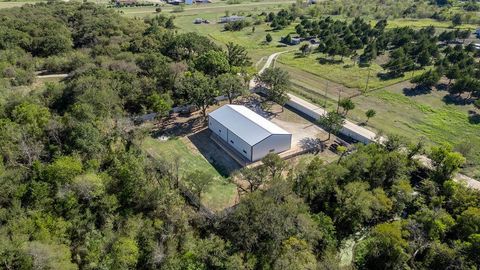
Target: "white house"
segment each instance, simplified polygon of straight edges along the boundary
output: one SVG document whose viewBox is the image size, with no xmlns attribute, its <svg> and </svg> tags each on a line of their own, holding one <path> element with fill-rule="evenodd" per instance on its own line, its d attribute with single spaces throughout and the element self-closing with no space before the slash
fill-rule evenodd
<svg viewBox="0 0 480 270">
<path fill-rule="evenodd" d="M 235 150 L 248 160 L 253 162 L 261 159 L 269 153 L 279 153 L 287 150 L 291 148 L 292 134 L 288 132 L 244 106 L 238 105 L 226 105 L 209 114 L 209 129 Z"/>
</svg>

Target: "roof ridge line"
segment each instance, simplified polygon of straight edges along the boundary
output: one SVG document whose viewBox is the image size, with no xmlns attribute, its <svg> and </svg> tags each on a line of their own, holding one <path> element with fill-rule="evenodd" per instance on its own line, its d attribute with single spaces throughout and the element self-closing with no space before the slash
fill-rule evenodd
<svg viewBox="0 0 480 270">
<path fill-rule="evenodd" d="M 270 134 L 271 135 L 278 135 L 282 133 L 274 133 L 262 126 L 257 123 L 251 119 L 247 117 L 240 112 L 232 108 L 233 106 L 237 106 L 242 107 L 242 106 L 247 109 L 253 112 L 253 113 L 257 113 L 252 110 L 251 110 L 247 107 L 242 105 L 228 104 L 227 105 L 227 106 L 238 113 L 244 118 L 248 120 L 254 124 Z M 258 114 L 256 114 L 268 121 L 271 121 L 269 120 Z M 279 127 L 281 129 L 285 131 L 286 132 L 283 128 Z M 273 122 L 272 124 L 274 124 Z"/>
</svg>

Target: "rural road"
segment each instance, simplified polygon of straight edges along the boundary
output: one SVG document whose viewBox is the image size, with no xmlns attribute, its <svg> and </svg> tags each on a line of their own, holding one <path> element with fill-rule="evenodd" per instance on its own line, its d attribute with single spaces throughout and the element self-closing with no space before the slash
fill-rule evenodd
<svg viewBox="0 0 480 270">
<path fill-rule="evenodd" d="M 469 187 L 480 191 L 480 181 L 474 179 L 465 175 L 459 173 L 454 176 L 454 180 L 458 182 L 463 182 Z M 353 130 L 363 135 L 364 137 L 373 139 L 378 136 L 373 132 L 353 123 L 353 122 L 346 120 L 345 125 L 348 129 Z M 264 66 L 260 69 L 259 74 L 261 74 L 266 69 L 271 66 L 274 60 L 280 55 L 288 52 L 293 50 L 284 51 L 275 53 L 269 56 Z M 292 99 L 297 99 L 306 104 L 308 108 L 312 108 L 314 111 L 326 113 L 324 109 L 314 104 L 289 93 L 289 97 Z M 431 167 L 432 162 L 426 155 L 422 155 L 417 157 L 422 164 L 427 167 Z M 254 80 L 250 80 L 250 85 L 251 89 L 255 88 L 256 84 Z"/>
<path fill-rule="evenodd" d="M 68 76 L 68 74 L 51 74 L 47 75 L 38 75 L 35 77 L 39 79 L 54 78 L 64 78 Z"/>
</svg>

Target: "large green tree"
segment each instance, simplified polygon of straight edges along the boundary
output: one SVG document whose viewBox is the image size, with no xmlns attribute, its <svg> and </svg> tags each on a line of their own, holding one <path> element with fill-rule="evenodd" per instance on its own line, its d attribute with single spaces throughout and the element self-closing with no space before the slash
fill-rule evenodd
<svg viewBox="0 0 480 270">
<path fill-rule="evenodd" d="M 186 103 L 195 105 L 200 108 L 204 117 L 206 116 L 206 112 L 207 108 L 215 102 L 215 98 L 219 92 L 214 85 L 212 79 L 200 72 L 194 72 L 188 74 L 180 80 L 179 85 L 179 91 L 184 95 Z"/>
</svg>

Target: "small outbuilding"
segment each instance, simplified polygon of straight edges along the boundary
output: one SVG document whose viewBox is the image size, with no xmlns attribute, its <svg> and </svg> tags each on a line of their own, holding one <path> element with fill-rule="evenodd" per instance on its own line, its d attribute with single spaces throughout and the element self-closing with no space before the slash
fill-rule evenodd
<svg viewBox="0 0 480 270">
<path fill-rule="evenodd" d="M 270 153 L 280 153 L 290 149 L 291 147 L 292 134 L 288 132 L 266 119 L 244 106 L 238 105 L 225 105 L 209 114 L 209 129 L 218 137 L 248 160 L 252 162 L 257 161 L 261 159 Z"/>
</svg>

